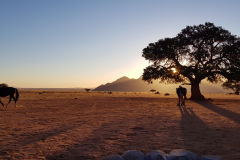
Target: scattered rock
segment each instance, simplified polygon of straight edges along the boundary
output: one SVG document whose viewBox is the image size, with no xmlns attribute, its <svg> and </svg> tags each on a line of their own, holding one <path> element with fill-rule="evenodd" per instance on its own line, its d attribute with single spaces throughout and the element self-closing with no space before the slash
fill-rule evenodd
<svg viewBox="0 0 240 160">
<path fill-rule="evenodd" d="M 198 160 L 198 159 L 197 155 L 189 151 L 182 149 L 174 149 L 176 150 L 172 150 L 169 155 L 168 154 L 167 160 Z"/>
<path fill-rule="evenodd" d="M 119 155 L 112 155 L 108 156 L 100 160 L 125 160 Z"/>
<path fill-rule="evenodd" d="M 149 153 L 145 156 L 145 160 L 166 160 L 166 153 L 163 152 L 158 150 L 155 150 Z"/>
<path fill-rule="evenodd" d="M 123 155 L 122 157 L 126 160 L 144 160 L 144 155 L 141 151 L 133 150 L 128 150 L 130 151 L 126 151 Z"/>
</svg>

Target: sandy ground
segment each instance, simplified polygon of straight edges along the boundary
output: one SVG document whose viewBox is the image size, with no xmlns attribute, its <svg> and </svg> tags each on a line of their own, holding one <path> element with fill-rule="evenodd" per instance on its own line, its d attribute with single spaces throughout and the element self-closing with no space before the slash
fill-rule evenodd
<svg viewBox="0 0 240 160">
<path fill-rule="evenodd" d="M 7 111 L 0 107 L 0 159 L 40 159 L 44 160 L 65 159 L 94 160 L 110 154 L 122 154 L 124 151 L 134 149 L 140 150 L 145 153 L 154 149 L 158 149 L 168 152 L 173 149 L 182 148 L 190 150 L 200 155 L 218 155 L 227 160 L 240 160 L 240 97 L 232 95 L 209 95 L 211 102 L 200 103 L 191 101 L 186 101 L 186 107 L 179 108 L 176 104 L 177 100 L 175 96 L 166 97 L 162 95 L 156 95 L 149 93 L 115 93 L 111 94 L 105 93 L 62 92 L 22 91 L 16 109 L 13 103 L 9 105 Z M 6 103 L 6 98 L 2 100 Z"/>
</svg>

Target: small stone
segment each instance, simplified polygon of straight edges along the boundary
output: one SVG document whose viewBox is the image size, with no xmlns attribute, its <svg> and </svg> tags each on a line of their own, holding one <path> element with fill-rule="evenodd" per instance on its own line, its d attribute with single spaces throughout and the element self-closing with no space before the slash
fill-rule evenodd
<svg viewBox="0 0 240 160">
<path fill-rule="evenodd" d="M 197 155 L 189 151 L 182 149 L 174 149 L 176 150 L 172 150 L 169 155 L 168 154 L 167 160 L 198 160 L 200 159 L 196 156 Z"/>
<path fill-rule="evenodd" d="M 145 160 L 166 160 L 166 153 L 162 151 L 158 150 L 153 150 L 155 151 L 152 151 L 145 156 Z"/>
<path fill-rule="evenodd" d="M 105 157 L 102 159 L 100 160 L 125 160 L 119 155 L 112 155 Z"/>
<path fill-rule="evenodd" d="M 133 150 L 128 150 L 130 151 L 126 151 L 123 155 L 122 157 L 126 160 L 144 160 L 144 155 L 141 151 Z"/>
</svg>

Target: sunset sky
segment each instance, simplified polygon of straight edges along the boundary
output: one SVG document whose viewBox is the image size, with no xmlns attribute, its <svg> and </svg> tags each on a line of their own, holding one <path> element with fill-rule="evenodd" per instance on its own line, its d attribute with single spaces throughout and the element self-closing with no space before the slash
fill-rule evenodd
<svg viewBox="0 0 240 160">
<path fill-rule="evenodd" d="M 95 87 L 103 83 L 110 82 L 120 77 L 125 76 L 132 78 L 138 78 L 143 73 L 143 68 L 147 66 L 148 62 L 141 57 L 142 51 L 148 44 L 162 38 L 175 36 L 187 25 L 196 25 L 211 22 L 218 26 L 222 26 L 233 34 L 240 36 L 240 0 L 234 0 L 158 0 L 20 0 L 0 0 L 0 83 L 6 83 L 12 86 L 30 88 L 53 88 L 86 87 Z"/>
</svg>

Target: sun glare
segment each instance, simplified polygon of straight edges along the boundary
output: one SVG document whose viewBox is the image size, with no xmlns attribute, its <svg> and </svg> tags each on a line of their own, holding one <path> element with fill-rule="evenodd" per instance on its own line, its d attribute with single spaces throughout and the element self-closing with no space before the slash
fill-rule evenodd
<svg viewBox="0 0 240 160">
<path fill-rule="evenodd" d="M 175 73 L 177 72 L 177 69 L 175 68 L 171 68 L 172 72 Z"/>
</svg>

